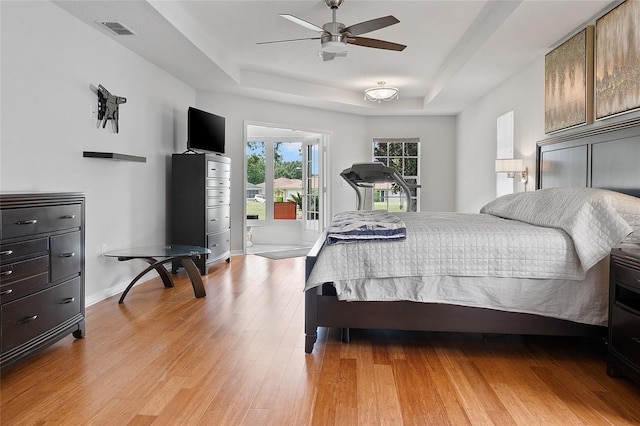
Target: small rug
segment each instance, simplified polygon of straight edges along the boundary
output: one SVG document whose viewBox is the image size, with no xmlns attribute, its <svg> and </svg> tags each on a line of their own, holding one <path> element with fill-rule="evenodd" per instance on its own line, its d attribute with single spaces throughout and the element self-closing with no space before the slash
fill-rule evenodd
<svg viewBox="0 0 640 426">
<path fill-rule="evenodd" d="M 272 259 L 281 259 L 297 257 L 302 257 L 306 256 L 310 249 L 311 248 L 302 248 L 298 249 L 286 250 L 259 253 L 255 253 L 255 255 Z"/>
</svg>

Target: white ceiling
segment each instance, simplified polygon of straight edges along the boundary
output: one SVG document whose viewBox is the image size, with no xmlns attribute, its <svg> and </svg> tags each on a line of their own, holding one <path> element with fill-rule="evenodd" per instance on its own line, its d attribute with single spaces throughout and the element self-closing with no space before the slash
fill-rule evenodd
<svg viewBox="0 0 640 426">
<path fill-rule="evenodd" d="M 402 53 L 350 45 L 347 57 L 324 62 L 319 59 L 320 40 L 257 45 L 257 42 L 310 37 L 319 35 L 279 16 L 286 12 L 319 26 L 331 21 L 331 13 L 322 0 L 262 1 L 188 1 L 134 0 L 125 1 L 53 1 L 73 15 L 197 89 L 217 91 L 365 115 L 427 115 L 456 114 L 535 59 L 540 57 L 609 8 L 609 0 L 470 0 L 466 1 L 444 0 L 379 1 L 347 0 L 337 11 L 337 21 L 350 25 L 388 15 L 394 15 L 400 23 L 362 36 L 408 45 Z M 400 100 L 377 104 L 363 100 L 363 90 L 381 80 L 400 89 Z M 137 34 L 130 36 L 116 36 L 96 23 L 101 21 L 119 21 Z"/>
</svg>

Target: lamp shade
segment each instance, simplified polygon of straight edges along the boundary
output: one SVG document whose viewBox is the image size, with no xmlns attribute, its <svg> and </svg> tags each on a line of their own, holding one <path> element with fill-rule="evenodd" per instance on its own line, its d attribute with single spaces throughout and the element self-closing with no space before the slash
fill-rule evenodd
<svg viewBox="0 0 640 426">
<path fill-rule="evenodd" d="M 525 170 L 524 163 L 523 159 L 495 159 L 495 173 L 521 172 Z"/>
</svg>

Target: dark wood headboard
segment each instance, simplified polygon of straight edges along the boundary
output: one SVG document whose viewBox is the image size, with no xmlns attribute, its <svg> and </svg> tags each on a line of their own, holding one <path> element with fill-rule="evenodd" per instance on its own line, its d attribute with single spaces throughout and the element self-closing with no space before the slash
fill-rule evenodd
<svg viewBox="0 0 640 426">
<path fill-rule="evenodd" d="M 640 197 L 640 118 L 628 121 L 589 129 L 579 132 L 550 138 L 537 142 L 536 175 L 536 188 L 569 187 L 589 187 L 609 189 Z"/>
</svg>

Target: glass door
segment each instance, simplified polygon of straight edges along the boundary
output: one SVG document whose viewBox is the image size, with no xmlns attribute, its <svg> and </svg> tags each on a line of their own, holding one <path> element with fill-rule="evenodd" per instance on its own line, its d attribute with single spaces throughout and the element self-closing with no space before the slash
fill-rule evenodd
<svg viewBox="0 0 640 426">
<path fill-rule="evenodd" d="M 304 163 L 303 172 L 303 177 L 304 187 L 302 208 L 303 228 L 306 234 L 317 237 L 321 229 L 320 222 L 320 155 L 320 140 L 316 139 L 313 141 L 304 142 L 303 159 Z"/>
<path fill-rule="evenodd" d="M 247 237 L 245 247 L 252 247 L 249 252 L 259 251 L 259 246 L 276 245 L 289 245 L 296 246 L 313 244 L 323 230 L 327 196 L 322 172 L 324 165 L 322 155 L 328 136 L 320 133 L 285 129 L 273 127 L 247 125 L 245 160 L 246 174 L 246 200 L 245 204 Z"/>
</svg>

